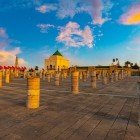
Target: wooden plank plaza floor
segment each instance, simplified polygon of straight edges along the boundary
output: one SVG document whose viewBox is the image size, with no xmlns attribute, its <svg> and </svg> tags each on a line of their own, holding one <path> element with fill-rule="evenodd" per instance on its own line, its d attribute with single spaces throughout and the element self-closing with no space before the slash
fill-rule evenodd
<svg viewBox="0 0 140 140">
<path fill-rule="evenodd" d="M 140 128 L 138 125 L 138 113 L 139 109 L 138 102 L 138 98 L 137 83 L 138 77 L 131 77 L 112 83 L 106 84 L 108 85 L 103 85 L 101 81 L 97 81 L 97 89 L 92 89 L 90 85 L 90 78 L 87 82 L 80 81 L 80 91 L 79 95 L 75 95 L 71 94 L 70 89 L 71 85 L 70 78 L 66 79 L 62 81 L 60 86 L 56 87 L 53 80 L 49 83 L 45 80 L 46 81 L 41 80 L 41 96 L 40 107 L 39 109 L 31 110 L 26 108 L 26 100 L 27 94 L 26 79 L 15 79 L 9 84 L 4 84 L 0 91 L 0 140 L 49 140 L 53 139 L 60 140 L 85 140 L 83 139 L 93 140 L 140 140 Z"/>
</svg>

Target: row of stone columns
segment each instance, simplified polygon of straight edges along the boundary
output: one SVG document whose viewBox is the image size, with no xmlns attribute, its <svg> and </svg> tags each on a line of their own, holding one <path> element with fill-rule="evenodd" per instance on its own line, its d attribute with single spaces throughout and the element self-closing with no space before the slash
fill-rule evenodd
<svg viewBox="0 0 140 140">
<path fill-rule="evenodd" d="M 38 77 L 31 77 L 27 79 L 27 86 L 28 90 L 27 97 L 27 108 L 34 109 L 39 107 L 40 97 L 40 78 Z M 78 94 L 79 90 L 79 81 L 78 83 L 79 72 L 73 72 L 71 78 L 72 81 L 71 90 L 73 94 Z M 58 86 L 60 85 L 60 74 L 58 73 L 56 73 L 55 78 L 55 85 Z M 50 81 L 50 77 L 51 76 L 47 77 Z"/>
<path fill-rule="evenodd" d="M 38 77 L 39 75 L 40 79 L 46 80 L 46 78 L 48 82 L 50 82 L 52 77 L 55 77 L 55 73 L 53 73 L 45 71 L 41 71 L 38 73 L 37 74 L 34 70 L 34 72 L 25 72 L 24 74 L 24 78 L 34 77 Z M 67 78 L 68 76 L 68 72 L 56 72 L 60 74 L 58 75 L 60 75 L 62 80 Z"/>
<path fill-rule="evenodd" d="M 103 84 L 108 84 L 106 83 L 110 81 L 111 82 L 118 81 L 118 80 L 123 78 L 120 78 L 123 76 L 119 76 L 121 77 L 119 78 L 118 73 L 119 72 L 111 73 L 110 74 L 106 72 L 103 72 L 102 77 Z M 43 76 L 41 75 L 38 76 L 44 80 L 47 79 L 47 82 L 50 82 L 51 80 L 52 74 L 50 73 L 44 73 Z M 58 83 L 59 79 L 58 77 L 61 77 L 61 80 L 64 80 L 62 79 L 67 77 L 67 73 L 66 72 L 64 73 L 59 74 L 61 73 L 58 74 L 58 73 L 54 76 L 54 80 L 55 78 L 57 82 L 56 83 Z M 83 80 L 85 83 L 87 79 L 89 74 L 86 73 L 88 72 L 82 72 L 84 73 L 79 72 L 79 79 L 83 79 Z M 93 83 L 97 82 L 96 81 L 95 78 L 98 79 L 97 76 L 96 71 L 94 71 L 95 75 L 94 73 L 93 76 L 91 72 L 91 81 L 95 81 L 95 82 L 91 82 Z M 94 86 L 92 87 L 97 87 L 95 86 Z M 93 79 L 94 76 L 94 80 Z M 57 85 L 59 84 L 55 84 Z"/>
<path fill-rule="evenodd" d="M 9 69 L 5 70 L 1 70 L 0 73 L 0 87 L 2 87 L 2 82 L 4 78 L 5 83 L 10 83 L 11 82 L 13 78 L 17 78 L 19 75 L 19 71 L 17 70 L 18 71 L 14 71 L 12 70 Z"/>
<path fill-rule="evenodd" d="M 0 87 L 2 87 L 3 77 L 6 78 L 5 79 L 5 83 L 10 83 L 10 80 L 12 80 L 12 74 L 10 74 L 10 71 L 6 71 L 4 76 L 3 76 L 3 72 L 1 71 L 0 71 Z"/>
<path fill-rule="evenodd" d="M 120 75 L 122 74 L 117 72 L 117 71 L 114 73 L 108 73 L 104 71 L 102 74 L 97 73 L 95 72 L 97 71 L 93 71 L 96 73 L 94 78 L 95 80 L 95 78 L 99 80 L 100 80 L 101 76 L 102 78 L 102 83 L 106 85 L 109 81 L 112 83 L 115 81 L 117 81 L 123 79 L 122 75 L 124 74 Z M 83 72 L 79 72 L 79 78 L 81 81 L 81 79 L 85 82 L 87 81 L 85 80 L 89 77 L 86 75 L 86 72 L 81 73 Z M 93 81 L 93 73 L 91 73 L 91 81 Z"/>
<path fill-rule="evenodd" d="M 116 71 L 112 73 L 113 72 L 109 72 L 106 70 L 101 71 L 103 72 L 97 72 L 97 79 L 100 80 L 102 78 L 104 82 L 102 83 L 106 83 L 106 82 L 108 79 L 109 78 L 111 82 L 121 80 L 119 79 L 123 79 L 123 77 L 128 75 L 127 72 L 122 70 L 123 71 L 119 72 L 116 70 Z M 30 74 L 32 78 L 33 77 L 38 76 L 42 79 L 44 79 L 42 80 L 48 79 L 48 83 L 50 81 L 49 78 L 49 77 L 53 78 L 51 77 L 55 74 L 54 73 L 50 73 L 44 70 L 45 71 L 40 71 L 39 73 L 33 72 L 33 75 L 32 72 L 29 72 L 27 77 L 31 77 L 29 76 Z M 87 81 L 87 77 L 88 78 L 90 74 L 89 75 L 89 71 L 84 71 L 82 72 L 83 71 L 79 72 L 79 79 L 83 80 L 85 82 Z M 60 75 L 62 80 L 67 78 L 68 74 L 68 72 L 61 72 Z M 25 76 L 25 73 L 24 74 Z"/>
<path fill-rule="evenodd" d="M 102 77 L 103 81 L 103 83 L 106 84 L 107 80 L 110 80 L 111 82 L 116 81 L 123 79 L 124 75 L 123 71 L 121 72 L 116 71 L 112 73 L 112 72 L 103 71 L 101 74 L 101 72 L 99 73 L 100 72 L 96 73 L 96 77 L 99 81 Z M 86 81 L 89 76 L 88 72 L 79 72 L 79 79 L 84 81 L 85 83 Z"/>
<path fill-rule="evenodd" d="M 38 78 L 30 77 L 32 78 L 28 78 L 28 96 L 27 107 L 30 108 L 37 108 L 39 107 L 40 87 L 40 80 L 39 76 Z M 71 92 L 74 94 L 78 94 L 79 92 L 79 85 L 80 73 L 77 71 L 75 71 L 71 73 Z M 102 76 L 103 78 L 103 84 L 105 84 L 106 85 L 108 81 L 108 77 L 111 77 L 110 78 L 110 82 L 114 82 L 114 77 L 116 82 L 118 79 L 118 74 L 117 72 L 112 74 L 109 76 L 109 73 L 105 72 L 104 72 Z M 91 78 L 91 84 L 92 88 L 96 88 L 97 86 L 97 82 L 96 84 L 97 79 L 97 75 L 96 71 L 94 71 L 90 74 Z M 60 73 L 56 73 L 54 77 L 54 84 L 57 86 L 61 85 L 60 84 Z M 46 78 L 48 82 L 50 82 L 51 76 L 49 73 L 47 75 L 46 73 Z M 85 74 L 83 74 L 84 81 L 86 81 L 87 75 Z M 64 74 L 63 75 L 66 79 L 66 74 Z M 114 74 L 115 76 L 115 77 L 113 76 Z"/>
</svg>

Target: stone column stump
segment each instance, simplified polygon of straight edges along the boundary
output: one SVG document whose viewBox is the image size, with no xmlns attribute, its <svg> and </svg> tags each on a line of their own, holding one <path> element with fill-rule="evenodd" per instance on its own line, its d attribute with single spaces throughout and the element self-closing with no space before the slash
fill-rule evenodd
<svg viewBox="0 0 140 140">
<path fill-rule="evenodd" d="M 79 78 L 81 81 L 82 77 L 82 72 L 80 72 L 79 74 Z"/>
<path fill-rule="evenodd" d="M 103 77 L 103 84 L 106 85 L 107 83 L 107 76 L 105 74 Z"/>
<path fill-rule="evenodd" d="M 27 72 L 25 70 L 23 73 L 23 78 L 26 79 L 27 77 Z"/>
<path fill-rule="evenodd" d="M 115 81 L 118 81 L 118 73 L 119 72 L 115 71 Z"/>
<path fill-rule="evenodd" d="M 79 92 L 79 72 L 78 71 L 74 71 L 73 73 L 72 71 L 71 80 L 71 90 L 73 94 L 78 94 Z"/>
<path fill-rule="evenodd" d="M 34 77 L 30 77 L 32 78 L 28 78 L 27 81 L 28 94 L 27 97 L 27 108 L 32 109 L 34 109 L 39 108 L 40 96 L 40 78 Z"/>
<path fill-rule="evenodd" d="M 55 75 L 55 86 L 59 86 L 60 84 L 60 75 L 61 74 L 57 73 Z"/>
<path fill-rule="evenodd" d="M 47 72 L 46 79 L 47 77 L 47 82 L 50 83 L 51 81 L 51 75 L 48 73 Z"/>
<path fill-rule="evenodd" d="M 113 83 L 114 81 L 114 73 L 110 73 L 110 82 Z"/>
<path fill-rule="evenodd" d="M 42 74 L 42 78 L 44 81 L 46 77 L 45 76 L 45 71 L 43 71 Z"/>
<path fill-rule="evenodd" d="M 5 79 L 5 83 L 10 83 L 10 75 L 9 71 L 6 71 Z"/>
<path fill-rule="evenodd" d="M 83 74 L 83 80 L 85 83 L 87 79 L 87 75 L 85 71 Z"/>
<path fill-rule="evenodd" d="M 2 71 L 0 71 L 0 89 L 2 86 L 2 81 L 3 75 Z"/>
<path fill-rule="evenodd" d="M 63 75 L 64 77 L 65 80 L 67 77 L 67 73 L 65 71 Z"/>
<path fill-rule="evenodd" d="M 121 79 L 124 79 L 124 72 L 125 71 L 121 70 Z"/>
<path fill-rule="evenodd" d="M 96 78 L 96 71 L 93 71 L 91 74 L 91 84 L 92 88 L 96 88 L 97 87 Z"/>
</svg>

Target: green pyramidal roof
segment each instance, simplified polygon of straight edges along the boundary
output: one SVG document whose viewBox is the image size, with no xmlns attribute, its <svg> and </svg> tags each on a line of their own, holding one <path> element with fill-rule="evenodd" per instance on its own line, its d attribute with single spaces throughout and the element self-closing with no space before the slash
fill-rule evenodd
<svg viewBox="0 0 140 140">
<path fill-rule="evenodd" d="M 57 55 L 62 56 L 62 55 L 58 50 L 52 55 Z"/>
</svg>

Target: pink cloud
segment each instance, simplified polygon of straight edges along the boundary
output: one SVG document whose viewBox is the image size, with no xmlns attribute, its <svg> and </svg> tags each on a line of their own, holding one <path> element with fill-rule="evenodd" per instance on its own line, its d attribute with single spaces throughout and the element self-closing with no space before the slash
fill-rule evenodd
<svg viewBox="0 0 140 140">
<path fill-rule="evenodd" d="M 94 24 L 98 24 L 102 25 L 105 21 L 105 20 L 102 16 L 102 11 L 103 13 L 104 6 L 101 0 L 89 0 L 92 6 L 91 11 L 89 11 L 91 15 L 93 18 L 93 22 Z"/>
<path fill-rule="evenodd" d="M 59 5 L 57 11 L 57 15 L 58 17 L 64 19 L 62 18 L 70 17 L 72 18 L 77 14 L 84 12 L 90 15 L 93 21 L 93 24 L 100 25 L 101 25 L 110 19 L 108 18 L 110 17 L 108 17 L 110 9 L 111 9 L 113 5 L 112 4 L 110 1 L 111 0 L 73 0 L 69 1 L 65 0 L 60 0 L 59 3 Z"/>
<path fill-rule="evenodd" d="M 10 41 L 5 29 L 1 27 L 0 28 L 0 49 L 2 49 L 9 45 L 9 43 Z"/>
<path fill-rule="evenodd" d="M 133 5 L 130 7 L 129 8 L 126 12 L 127 13 L 125 13 L 121 16 L 119 20 L 121 24 L 128 25 L 135 25 L 140 24 L 140 3 L 138 4 Z"/>
<path fill-rule="evenodd" d="M 89 13 L 93 19 L 93 24 L 96 24 L 101 25 L 105 23 L 107 21 L 111 19 L 107 16 L 109 16 L 109 12 L 113 6 L 113 5 L 110 0 L 88 0 L 91 4 L 92 7 L 91 8 L 89 12 Z"/>
<path fill-rule="evenodd" d="M 12 39 L 9 38 L 5 29 L 1 27 L 0 28 L 0 65 L 14 65 L 15 61 L 16 54 L 17 55 L 21 53 L 21 51 L 19 47 L 17 47 L 15 48 L 14 46 L 14 48 L 11 46 Z M 19 63 L 20 67 L 21 65 L 23 66 L 27 65 L 27 62 L 23 59 L 19 59 Z M 11 48 L 12 48 L 14 49 L 9 50 L 6 50 L 10 47 Z"/>
<path fill-rule="evenodd" d="M 57 15 L 58 17 L 63 19 L 64 18 L 69 17 L 73 18 L 78 12 L 77 4 L 80 2 L 76 1 L 72 0 L 73 1 L 65 0 L 59 0 L 58 8 L 57 13 Z"/>
<path fill-rule="evenodd" d="M 17 55 L 20 53 L 21 53 L 20 47 L 19 49 L 18 47 L 12 50 L 7 51 L 5 50 L 1 50 L 0 53 L 0 65 L 10 65 L 10 66 L 14 65 L 16 56 Z M 19 66 L 27 66 L 28 64 L 24 59 L 20 58 L 19 61 Z"/>
<path fill-rule="evenodd" d="M 113 5 L 111 2 L 111 0 L 59 0 L 58 4 L 47 4 L 41 5 L 41 6 L 36 8 L 36 10 L 43 14 L 52 11 L 56 11 L 56 13 L 57 17 L 61 19 L 66 18 L 68 17 L 73 18 L 76 14 L 83 13 L 83 12 L 89 14 L 91 16 L 93 23 L 94 24 L 98 25 L 102 25 L 104 23 L 109 20 L 109 12 L 111 9 Z"/>
<path fill-rule="evenodd" d="M 5 29 L 1 27 L 0 28 L 0 38 L 7 38 L 8 36 Z"/>
<path fill-rule="evenodd" d="M 92 32 L 89 26 L 86 26 L 83 30 L 81 29 L 80 28 L 79 24 L 75 22 L 69 22 L 66 26 L 61 28 L 60 31 L 60 33 L 57 38 L 57 41 L 60 42 L 64 43 L 66 46 L 71 47 L 77 47 L 86 46 L 90 48 L 93 46 L 93 38 L 94 38 L 92 34 Z"/>
<path fill-rule="evenodd" d="M 55 26 L 51 24 L 38 24 L 37 27 L 40 28 L 40 32 L 43 33 L 47 33 L 50 28 L 54 28 Z"/>
<path fill-rule="evenodd" d="M 6 45 L 7 47 L 7 42 L 3 42 L 5 41 L 1 42 L 0 43 L 0 49 L 4 49 L 5 47 Z"/>
<path fill-rule="evenodd" d="M 55 11 L 57 8 L 56 4 L 43 4 L 45 5 L 41 5 L 41 6 L 36 8 L 36 10 L 40 12 L 40 13 L 44 13 L 43 14 L 51 11 Z"/>
</svg>

